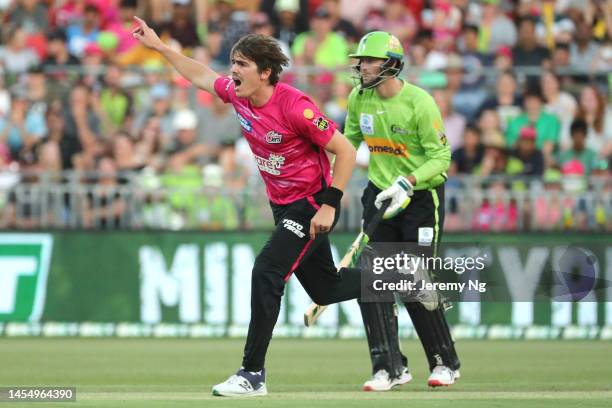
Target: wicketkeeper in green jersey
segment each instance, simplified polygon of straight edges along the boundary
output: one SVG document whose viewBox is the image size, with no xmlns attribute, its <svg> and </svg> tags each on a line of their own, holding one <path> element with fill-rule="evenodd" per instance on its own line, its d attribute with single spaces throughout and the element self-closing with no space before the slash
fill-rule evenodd
<svg viewBox="0 0 612 408">
<path fill-rule="evenodd" d="M 446 140 L 441 114 L 432 97 L 424 90 L 408 83 L 398 77 L 403 67 L 403 48 L 396 37 L 386 32 L 377 31 L 366 34 L 361 40 L 355 53 L 349 56 L 357 59 L 356 71 L 360 82 L 352 91 L 349 97 L 345 135 L 356 148 L 365 141 L 370 152 L 368 173 L 369 183 L 362 196 L 364 224 L 368 222 L 384 200 L 391 199 L 391 203 L 385 213 L 384 219 L 370 238 L 370 242 L 408 242 L 429 247 L 434 252 L 441 235 L 444 218 L 444 184 L 451 157 L 451 151 Z M 401 354 L 397 330 L 397 320 L 392 303 L 360 303 L 368 338 L 374 376 L 364 384 L 364 391 L 383 391 L 411 380 L 406 358 Z M 412 301 L 404 303 L 421 341 L 428 360 L 431 373 L 427 383 L 431 386 L 451 385 L 459 376 L 459 361 L 444 313 L 444 307 L 438 303 Z M 378 320 L 370 318 L 372 314 L 379 316 Z M 379 325 L 372 325 L 371 321 L 378 321 Z"/>
</svg>

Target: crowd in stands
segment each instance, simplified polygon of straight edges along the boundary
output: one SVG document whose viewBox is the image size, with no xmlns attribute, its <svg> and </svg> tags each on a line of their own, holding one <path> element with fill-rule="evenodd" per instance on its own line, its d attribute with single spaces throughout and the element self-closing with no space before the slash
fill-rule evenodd
<svg viewBox="0 0 612 408">
<path fill-rule="evenodd" d="M 263 217 L 257 205 L 238 208 L 231 203 L 257 181 L 257 171 L 231 106 L 190 85 L 156 53 L 143 47 L 131 35 L 134 14 L 143 17 L 168 44 L 223 73 L 227 73 L 231 47 L 241 36 L 252 32 L 275 36 L 292 63 L 281 79 L 307 92 L 342 129 L 346 114 L 347 97 L 354 85 L 348 55 L 363 34 L 373 30 L 387 30 L 401 39 L 407 63 L 401 77 L 430 91 L 443 114 L 447 140 L 452 149 L 447 222 L 448 230 L 510 231 L 520 229 L 612 229 L 612 0 L 135 0 L 0 0 L 0 210 L 8 227 L 37 227 L 26 222 L 16 223 L 17 205 L 23 195 L 15 187 L 49 181 L 49 174 L 78 174 L 70 179 L 88 187 L 79 206 L 79 227 L 118 226 L 118 219 L 129 213 L 133 191 L 119 195 L 116 186 L 139 186 L 145 207 L 138 217 L 141 226 L 230 229 L 258 226 Z M 368 148 L 362 148 L 357 156 L 362 169 L 367 165 Z M 196 195 L 175 192 L 188 187 L 203 193 Z M 50 180 L 68 186 L 67 175 Z M 466 219 L 466 199 L 473 200 Z M 355 186 L 363 181 L 363 173 L 356 175 Z M 163 197 L 155 191 L 175 191 Z M 477 183 L 458 176 L 475 176 Z"/>
</svg>

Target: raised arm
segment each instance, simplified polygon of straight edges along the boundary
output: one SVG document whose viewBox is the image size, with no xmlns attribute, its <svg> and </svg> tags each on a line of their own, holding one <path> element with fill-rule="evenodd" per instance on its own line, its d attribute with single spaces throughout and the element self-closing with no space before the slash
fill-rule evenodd
<svg viewBox="0 0 612 408">
<path fill-rule="evenodd" d="M 167 60 L 172 64 L 177 71 L 197 87 L 215 95 L 214 86 L 214 82 L 220 75 L 205 65 L 180 53 L 162 42 L 158 35 L 141 19 L 135 16 L 134 19 L 138 23 L 138 27 L 133 30 L 133 36 L 141 42 L 146 47 L 156 50 Z"/>
</svg>

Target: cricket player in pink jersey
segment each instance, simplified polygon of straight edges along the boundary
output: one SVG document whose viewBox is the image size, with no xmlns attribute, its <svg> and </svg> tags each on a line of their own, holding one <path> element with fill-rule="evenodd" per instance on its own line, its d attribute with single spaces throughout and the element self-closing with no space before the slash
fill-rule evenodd
<svg viewBox="0 0 612 408">
<path fill-rule="evenodd" d="M 136 18 L 139 25 L 133 36 L 146 46 L 158 51 L 186 78 L 196 86 L 217 95 L 225 102 L 233 104 L 244 136 L 250 145 L 266 187 L 275 220 L 276 228 L 256 259 L 252 272 L 251 293 L 251 318 L 241 368 L 226 381 L 213 387 L 213 394 L 220 396 L 251 396 L 266 395 L 264 360 L 279 312 L 281 299 L 286 281 L 294 273 L 311 298 L 321 306 L 355 298 L 360 295 L 360 269 L 343 268 L 337 274 L 327 234 L 334 226 L 339 216 L 339 203 L 355 163 L 355 150 L 349 142 L 319 110 L 309 97 L 291 86 L 278 82 L 280 74 L 289 61 L 273 38 L 260 35 L 247 35 L 236 43 L 231 52 L 231 77 L 223 77 L 204 65 L 166 46 L 145 22 Z M 335 155 L 332 180 L 327 152 Z"/>
</svg>

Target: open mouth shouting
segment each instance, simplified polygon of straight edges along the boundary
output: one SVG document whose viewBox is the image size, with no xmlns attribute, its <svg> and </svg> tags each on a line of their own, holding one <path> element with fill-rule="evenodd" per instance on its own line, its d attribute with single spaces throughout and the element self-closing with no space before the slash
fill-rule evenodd
<svg viewBox="0 0 612 408">
<path fill-rule="evenodd" d="M 237 91 L 240 87 L 242 83 L 242 80 L 238 77 L 234 75 L 233 74 L 232 79 L 235 85 L 235 88 Z"/>
</svg>

